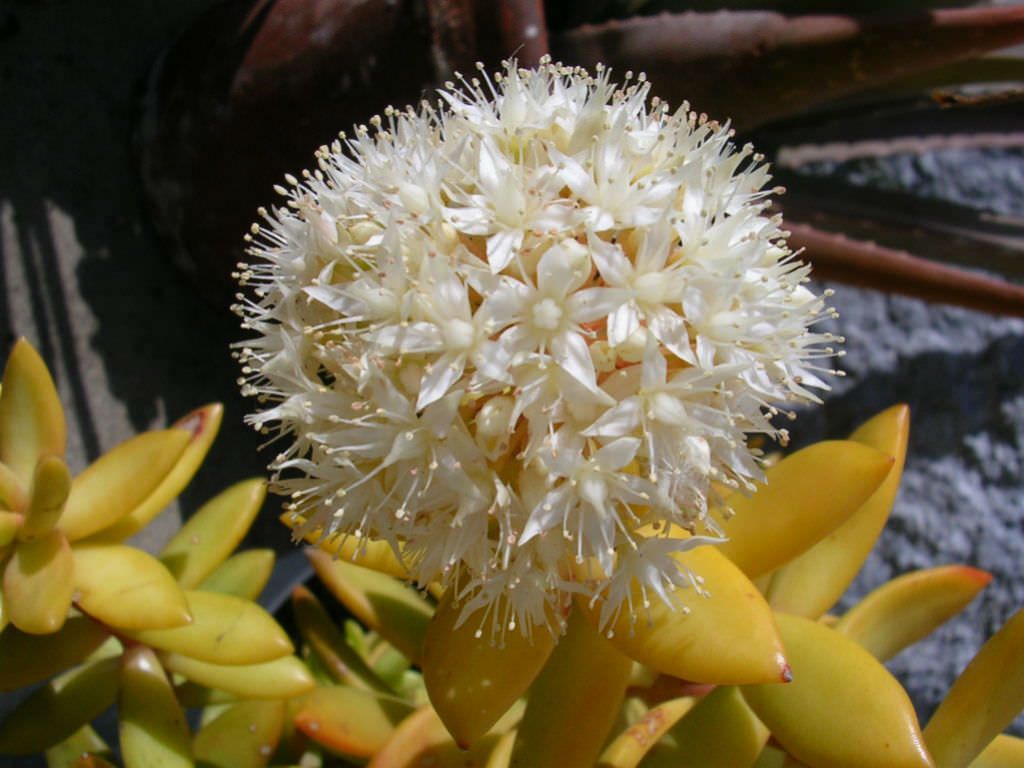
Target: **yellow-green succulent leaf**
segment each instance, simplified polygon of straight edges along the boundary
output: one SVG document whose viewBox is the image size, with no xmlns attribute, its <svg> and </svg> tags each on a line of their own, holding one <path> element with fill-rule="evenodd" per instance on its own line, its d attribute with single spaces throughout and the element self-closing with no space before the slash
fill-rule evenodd
<svg viewBox="0 0 1024 768">
<path fill-rule="evenodd" d="M 757 484 L 757 490 L 749 496 L 738 492 L 726 499 L 725 505 L 735 513 L 727 521 L 721 510 L 712 510 L 728 539 L 720 545 L 720 550 L 751 578 L 772 571 L 807 550 L 844 522 L 875 492 L 893 466 L 893 457 L 874 448 L 853 441 L 823 441 L 798 451 L 767 470 L 767 484 Z"/>
<path fill-rule="evenodd" d="M 788 756 L 786 752 L 771 745 L 767 745 L 758 756 L 752 768 L 785 768 L 788 764 Z"/>
<path fill-rule="evenodd" d="M 192 768 L 191 737 L 184 713 L 175 695 L 170 682 L 155 653 L 145 646 L 134 646 L 127 649 L 121 659 L 119 709 L 119 741 L 125 768 Z"/>
<path fill-rule="evenodd" d="M 100 532 L 112 525 L 129 513 L 156 488 L 171 470 L 189 442 L 189 433 L 183 430 L 169 429 L 143 433 L 120 444 L 94 462 L 75 478 L 59 525 L 72 542 Z"/>
<path fill-rule="evenodd" d="M 924 768 L 935 765 L 927 750 L 911 703 L 905 691 L 877 659 L 851 640 L 822 624 L 800 617 L 778 614 L 778 623 L 792 671 L 793 681 L 784 685 L 747 686 L 743 690 L 747 703 L 780 744 L 799 761 L 821 768 Z"/>
<path fill-rule="evenodd" d="M 16 512 L 23 512 L 28 504 L 28 486 L 19 479 L 9 467 L 0 462 L 0 509 Z"/>
<path fill-rule="evenodd" d="M 601 629 L 611 632 L 610 641 L 625 655 L 664 674 L 698 683 L 733 684 L 782 681 L 788 673 L 784 652 L 772 613 L 756 588 L 737 566 L 720 553 L 717 546 L 706 545 L 673 555 L 682 568 L 702 580 L 702 594 L 692 587 L 676 589 L 671 595 L 680 606 L 670 607 L 656 597 L 651 597 L 649 609 L 635 618 L 624 610 L 611 625 Z M 591 607 L 584 601 L 577 601 L 579 610 L 597 627 L 600 622 L 600 604 Z M 642 595 L 635 594 L 634 604 L 643 605 Z"/>
<path fill-rule="evenodd" d="M 294 649 L 286 633 L 264 609 L 252 602 L 230 595 L 198 591 L 185 591 L 186 599 L 193 622 L 183 626 L 167 629 L 125 630 L 124 634 L 137 641 L 163 651 L 174 652 L 213 664 L 230 665 L 248 665 L 266 662 L 291 654 Z"/>
<path fill-rule="evenodd" d="M 294 656 L 285 656 L 265 663 L 249 665 L 219 665 L 203 662 L 193 658 L 174 653 L 161 653 L 160 657 L 165 669 L 195 683 L 225 692 L 241 699 L 282 699 L 306 693 L 315 687 L 315 681 L 304 663 Z"/>
<path fill-rule="evenodd" d="M 335 752 L 355 757 L 368 758 L 380 751 L 394 733 L 396 726 L 413 712 L 413 707 L 396 697 L 386 696 L 347 686 L 322 686 L 303 698 L 294 718 L 295 726 L 309 738 Z"/>
<path fill-rule="evenodd" d="M 509 768 L 514 747 L 516 736 L 516 731 L 510 731 L 501 735 L 496 742 L 483 768 Z"/>
<path fill-rule="evenodd" d="M 70 546 L 63 533 L 57 529 L 37 539 L 18 544 L 4 570 L 3 587 L 5 606 L 10 622 L 24 632 L 31 634 L 46 634 L 58 631 L 63 626 L 71 606 L 74 587 L 74 564 Z"/>
<path fill-rule="evenodd" d="M 236 483 L 210 500 L 188 519 L 160 553 L 160 559 L 182 587 L 190 589 L 196 587 L 225 560 L 241 542 L 262 506 L 266 493 L 266 482 L 260 477 Z"/>
<path fill-rule="evenodd" d="M 119 768 L 116 764 L 100 755 L 87 753 L 80 756 L 80 758 L 73 764 L 73 768 Z"/>
<path fill-rule="evenodd" d="M 426 630 L 420 664 L 431 703 L 458 745 L 467 748 L 481 739 L 527 690 L 548 659 L 556 643 L 556 638 L 543 628 L 536 629 L 527 638 L 516 628 L 510 628 L 499 638 L 494 637 L 482 615 L 470 616 L 460 623 L 465 603 L 455 602 L 450 590 L 439 605 Z"/>
<path fill-rule="evenodd" d="M 199 590 L 235 595 L 244 599 L 255 600 L 259 597 L 270 578 L 275 562 L 275 552 L 270 549 L 252 549 L 235 554 L 223 562 L 198 585 Z"/>
<path fill-rule="evenodd" d="M 174 465 L 155 488 L 126 515 L 102 532 L 103 539 L 121 541 L 143 529 L 188 485 L 205 458 L 218 432 L 222 420 L 223 406 L 219 403 L 213 403 L 194 410 L 174 423 L 170 429 L 187 431 L 191 437 Z"/>
<path fill-rule="evenodd" d="M 22 337 L 15 344 L 6 363 L 0 393 L 0 460 L 27 487 L 31 480 L 37 461 L 44 456 L 63 456 L 66 448 L 66 428 L 63 410 L 52 379 L 45 363 L 29 342 Z"/>
<path fill-rule="evenodd" d="M 837 622 L 835 629 L 860 644 L 880 660 L 885 661 L 924 637 L 964 608 L 992 580 L 989 573 L 965 566 L 945 566 L 908 573 L 893 579 L 875 590 L 863 599 Z"/>
<path fill-rule="evenodd" d="M 723 685 L 703 698 L 669 730 L 667 736 L 654 746 L 640 765 L 644 768 L 752 768 L 768 740 L 768 730 L 750 709 L 737 687 Z"/>
<path fill-rule="evenodd" d="M 187 625 L 191 620 L 188 603 L 183 592 L 167 569 L 156 559 L 142 550 L 119 544 L 80 542 L 72 547 L 76 601 L 83 611 L 110 626 L 122 630 L 167 629 Z"/>
<path fill-rule="evenodd" d="M 871 496 L 849 518 L 806 551 L 774 572 L 767 594 L 772 608 L 784 612 L 816 619 L 832 607 L 846 590 L 860 569 L 884 526 L 896 497 L 905 460 L 910 422 L 909 407 L 901 404 L 881 412 L 855 430 L 849 439 L 876 449 L 894 458 L 894 463 L 883 481 Z"/>
<path fill-rule="evenodd" d="M 83 756 L 112 757 L 112 752 L 106 743 L 91 726 L 86 725 L 80 728 L 67 738 L 46 750 L 45 755 L 48 768 L 80 768 Z"/>
<path fill-rule="evenodd" d="M 983 646 L 961 674 L 933 715 L 924 731 L 925 739 L 940 768 L 964 768 L 1024 709 L 1024 610 L 1020 610 L 993 636 Z"/>
<path fill-rule="evenodd" d="M 237 702 L 240 698 L 225 691 L 211 689 L 201 685 L 185 680 L 175 685 L 175 694 L 183 708 L 202 710 L 209 707 Z"/>
<path fill-rule="evenodd" d="M 528 693 L 526 710 L 520 724 L 511 762 L 513 768 L 590 768 L 594 766 L 609 733 L 616 721 L 630 675 L 632 662 L 592 627 L 579 610 L 570 612 L 567 629 Z"/>
<path fill-rule="evenodd" d="M 79 663 L 99 647 L 109 636 L 107 631 L 91 619 L 81 615 L 72 615 L 57 632 L 45 635 L 33 635 L 24 633 L 13 626 L 4 629 L 0 636 L 0 691 L 10 691 L 42 681 Z"/>
<path fill-rule="evenodd" d="M 401 580 L 377 571 L 337 559 L 319 549 L 309 549 L 305 552 L 318 576 L 331 593 L 359 620 L 394 646 L 413 662 L 418 663 L 424 637 L 434 609 L 430 602 Z"/>
<path fill-rule="evenodd" d="M 692 709 L 696 701 L 693 697 L 678 697 L 664 702 L 648 710 L 642 717 L 617 736 L 603 751 L 598 762 L 598 768 L 636 768 L 667 731 L 671 728 Z"/>
<path fill-rule="evenodd" d="M 321 527 L 305 530 L 306 520 L 294 512 L 286 512 L 279 517 L 280 521 L 292 530 L 295 540 L 303 540 L 334 557 L 369 569 L 400 578 L 409 578 L 409 573 L 391 546 L 385 541 L 373 540 L 337 533 L 324 537 Z"/>
<path fill-rule="evenodd" d="M 468 750 L 462 750 L 452 740 L 440 719 L 430 706 L 425 706 L 408 717 L 399 724 L 391 738 L 366 766 L 370 768 L 460 768 L 484 765 L 504 736 L 494 732 Z"/>
<path fill-rule="evenodd" d="M 5 605 L 5 601 L 1 588 L 0 590 L 0 632 L 4 631 L 9 626 L 9 617 Z"/>
<path fill-rule="evenodd" d="M 202 727 L 193 740 L 193 750 L 197 765 L 206 768 L 262 768 L 268 764 L 278 746 L 284 725 L 285 713 L 285 702 L 280 701 L 247 701 L 232 705 L 212 721 Z"/>
<path fill-rule="evenodd" d="M 17 534 L 20 541 L 29 541 L 37 539 L 53 530 L 62 513 L 71 488 L 71 474 L 63 458 L 56 456 L 43 456 L 38 462 L 35 468 L 24 521 Z"/>
<path fill-rule="evenodd" d="M 1024 740 L 1007 734 L 998 734 L 985 748 L 980 755 L 969 764 L 969 768 L 1024 768 Z"/>
<path fill-rule="evenodd" d="M 24 521 L 24 515 L 20 513 L 4 510 L 0 510 L 0 548 L 6 547 L 14 541 Z"/>
<path fill-rule="evenodd" d="M 56 677 L 30 695 L 0 726 L 0 754 L 22 755 L 42 752 L 65 739 L 107 709 L 116 700 L 119 683 L 119 658 L 110 657 L 79 666 Z"/>
<path fill-rule="evenodd" d="M 292 607 L 295 621 L 303 639 L 336 682 L 380 693 L 391 693 L 391 688 L 377 676 L 362 657 L 349 646 L 341 632 L 332 621 L 319 601 L 306 587 L 298 586 L 292 592 Z"/>
</svg>

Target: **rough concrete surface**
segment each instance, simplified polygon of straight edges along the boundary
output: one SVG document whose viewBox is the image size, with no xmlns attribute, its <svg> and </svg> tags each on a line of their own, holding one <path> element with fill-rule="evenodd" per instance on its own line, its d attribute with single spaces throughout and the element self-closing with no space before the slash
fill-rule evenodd
<svg viewBox="0 0 1024 768">
<path fill-rule="evenodd" d="M 68 412 L 71 462 L 74 471 L 134 432 L 162 425 L 202 403 L 220 399 L 228 405 L 223 430 L 205 467 L 177 506 L 149 531 L 143 543 L 153 549 L 170 535 L 181 517 L 228 483 L 262 470 L 252 435 L 240 423 L 245 407 L 235 392 L 235 371 L 226 346 L 237 334 L 233 317 L 203 305 L 159 251 L 142 201 L 133 136 L 146 76 L 160 52 L 210 0 L 91 0 L 0 0 L 0 347 L 5 353 L 16 336 L 27 335 L 51 365 Z M 1024 479 L 1024 323 L 836 286 L 841 330 L 848 338 L 844 378 L 822 409 L 805 413 L 792 429 L 797 443 L 845 434 L 860 421 L 893 402 L 907 401 L 913 409 L 912 441 L 905 479 L 890 525 L 852 592 L 859 595 L 908 568 L 964 562 L 993 572 L 994 582 L 965 614 L 890 665 L 909 688 L 923 719 L 973 653 L 1024 601 Z M 996 159 L 999 171 L 986 174 L 971 161 L 968 179 L 989 194 L 993 183 L 1004 184 L 1000 206 L 1004 213 L 1024 214 L 1024 157 L 1010 153 Z M 944 162 L 926 160 L 914 170 L 942 193 L 959 172 Z M 288 545 L 268 506 L 252 540 L 281 549 Z M 0 711 L 8 710 L 16 697 L 5 693 Z"/>
</svg>

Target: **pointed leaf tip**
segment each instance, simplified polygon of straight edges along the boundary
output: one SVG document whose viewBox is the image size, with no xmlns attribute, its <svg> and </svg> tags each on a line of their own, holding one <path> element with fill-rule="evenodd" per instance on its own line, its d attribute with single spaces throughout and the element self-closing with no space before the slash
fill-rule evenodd
<svg viewBox="0 0 1024 768">
<path fill-rule="evenodd" d="M 800 617 L 777 614 L 776 618 L 792 669 L 792 681 L 786 685 L 745 686 L 742 690 L 747 703 L 782 746 L 802 763 L 840 768 L 931 768 L 935 765 L 928 753 L 910 700 L 900 685 L 876 659 L 853 642 L 826 626 Z"/>
<path fill-rule="evenodd" d="M 728 539 L 720 545 L 719 550 L 751 578 L 774 570 L 808 549 L 844 522 L 868 500 L 884 480 L 895 463 L 894 457 L 869 446 L 850 441 L 823 441 L 798 451 L 767 470 L 767 483 L 759 485 L 753 495 L 733 494 L 725 503 L 734 514 L 727 518 L 719 509 L 713 512 L 722 522 L 722 527 Z"/>
<path fill-rule="evenodd" d="M 672 596 L 679 606 L 672 607 L 655 598 L 643 616 L 633 617 L 624 610 L 606 630 L 611 643 L 623 653 L 645 665 L 670 676 L 700 683 L 721 684 L 774 683 L 785 679 L 786 659 L 772 613 L 760 593 L 739 568 L 724 556 L 716 545 L 703 545 L 673 556 L 683 570 L 702 580 L 703 595 L 691 588 L 674 590 Z M 591 607 L 587 601 L 577 600 L 577 609 L 596 627 L 599 622 L 600 603 Z M 633 602 L 641 606 L 643 597 L 637 594 Z"/>
<path fill-rule="evenodd" d="M 421 662 L 426 688 L 432 704 L 456 742 L 467 747 L 477 742 L 527 690 L 555 648 L 556 638 L 542 628 L 534 631 L 531 638 L 524 637 L 518 630 L 508 630 L 499 646 L 488 631 L 478 632 L 479 616 L 477 622 L 471 617 L 459 624 L 464 603 L 455 602 L 449 590 L 426 629 Z"/>
<path fill-rule="evenodd" d="M 63 410 L 53 380 L 43 359 L 25 338 L 20 338 L 13 347 L 5 367 L 0 395 L 0 459 L 27 488 L 31 480 L 37 461 L 44 456 L 63 456 L 66 448 L 66 428 Z"/>
<path fill-rule="evenodd" d="M 807 550 L 776 570 L 771 577 L 766 594 L 773 609 L 810 618 L 818 618 L 836 603 L 852 582 L 875 543 L 885 524 L 897 495 L 906 454 L 910 422 L 909 406 L 900 403 L 876 415 L 856 429 L 850 437 L 851 441 L 871 447 L 893 457 L 895 461 L 882 482 L 866 501 L 843 522 Z"/>
<path fill-rule="evenodd" d="M 74 479 L 69 497 L 59 524 L 71 542 L 104 530 L 126 516 L 161 483 L 183 452 L 190 439 L 189 432 L 171 429 L 146 432 L 121 443 L 95 461 Z"/>
</svg>

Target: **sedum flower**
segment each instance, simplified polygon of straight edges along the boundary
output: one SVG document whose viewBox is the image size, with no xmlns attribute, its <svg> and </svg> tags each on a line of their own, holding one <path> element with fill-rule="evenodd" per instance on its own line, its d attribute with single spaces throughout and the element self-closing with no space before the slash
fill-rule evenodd
<svg viewBox="0 0 1024 768">
<path fill-rule="evenodd" d="M 672 604 L 676 588 L 701 583 L 671 555 L 722 536 L 708 509 L 723 488 L 750 490 L 763 473 L 748 437 L 788 438 L 771 420 L 795 402 L 813 401 L 835 338 L 810 327 L 833 312 L 805 286 L 809 270 L 787 247 L 780 217 L 769 212 L 769 169 L 750 146 L 734 147 L 729 128 L 651 97 L 644 75 L 617 86 L 606 69 L 595 74 L 545 61 L 534 71 L 507 64 L 502 73 L 447 84 L 437 101 L 378 117 L 317 152 L 318 168 L 278 190 L 285 198 L 248 237 L 253 263 L 240 265 L 240 314 L 252 337 L 241 345 L 242 389 L 261 404 L 248 421 L 282 447 L 270 468 L 305 531 L 389 542 L 415 580 L 454 589 L 482 629 L 557 627 L 566 595 L 601 598 L 604 623 L 633 606 L 632 588 Z"/>
</svg>

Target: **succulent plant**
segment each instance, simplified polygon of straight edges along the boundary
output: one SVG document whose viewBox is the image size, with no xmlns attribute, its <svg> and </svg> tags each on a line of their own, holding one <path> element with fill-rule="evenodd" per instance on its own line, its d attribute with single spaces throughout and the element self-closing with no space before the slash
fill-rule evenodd
<svg viewBox="0 0 1024 768">
<path fill-rule="evenodd" d="M 376 541 L 359 551 L 350 539 L 328 538 L 308 553 L 320 580 L 363 626 L 333 627 L 308 591 L 296 592 L 296 611 L 311 669 L 330 682 L 297 703 L 296 727 L 320 747 L 379 768 L 423 766 L 652 768 L 728 766 L 922 766 L 992 768 L 1024 765 L 1024 740 L 999 733 L 1024 706 L 1024 612 L 1017 613 L 977 654 L 923 730 L 904 690 L 881 663 L 919 640 L 964 608 L 990 580 L 984 571 L 953 564 L 904 574 L 875 590 L 839 617 L 828 613 L 847 588 L 883 528 L 899 484 L 909 427 L 908 408 L 898 405 L 867 421 L 846 440 L 820 443 L 783 458 L 768 471 L 768 484 L 749 498 L 731 500 L 744 509 L 724 525 L 731 537 L 728 547 L 695 549 L 684 556 L 701 558 L 708 598 L 688 602 L 691 612 L 652 611 L 651 621 L 607 635 L 588 600 L 576 600 L 562 638 L 506 636 L 504 647 L 476 635 L 472 621 L 459 625 L 449 595 L 437 601 L 402 584 L 390 546 Z M 867 500 L 851 509 L 841 502 L 849 491 L 823 480 L 823 468 L 865 444 L 891 457 L 883 481 L 865 473 L 849 482 L 865 484 Z M 766 681 L 784 656 L 788 681 Z M 295 516 L 285 513 L 283 521 L 296 528 Z"/>
<path fill-rule="evenodd" d="M 197 409 L 166 430 L 148 432 L 120 444 L 72 480 L 63 459 L 65 436 L 63 412 L 46 366 L 28 342 L 20 340 L 8 358 L 0 394 L 0 470 L 5 531 L 0 560 L 3 565 L 3 628 L 0 632 L 0 690 L 9 691 L 43 682 L 0 724 L 0 754 L 45 753 L 50 766 L 101 765 L 110 749 L 88 724 L 117 701 L 119 713 L 119 750 L 126 767 L 193 765 L 193 758 L 215 764 L 222 730 L 238 745 L 267 737 L 266 729 L 248 732 L 249 722 L 283 718 L 284 699 L 313 688 L 313 680 L 303 663 L 292 655 L 292 642 L 273 618 L 253 602 L 270 576 L 275 557 L 271 550 L 251 550 L 232 555 L 258 513 L 265 495 L 265 482 L 258 478 L 236 483 L 203 505 L 155 557 L 122 542 L 146 525 L 182 490 L 198 469 L 218 430 L 223 408 L 216 404 Z M 211 687 L 231 703 L 192 739 L 181 707 L 209 702 Z M 245 712 L 245 722 L 236 728 L 226 725 Z"/>
</svg>

